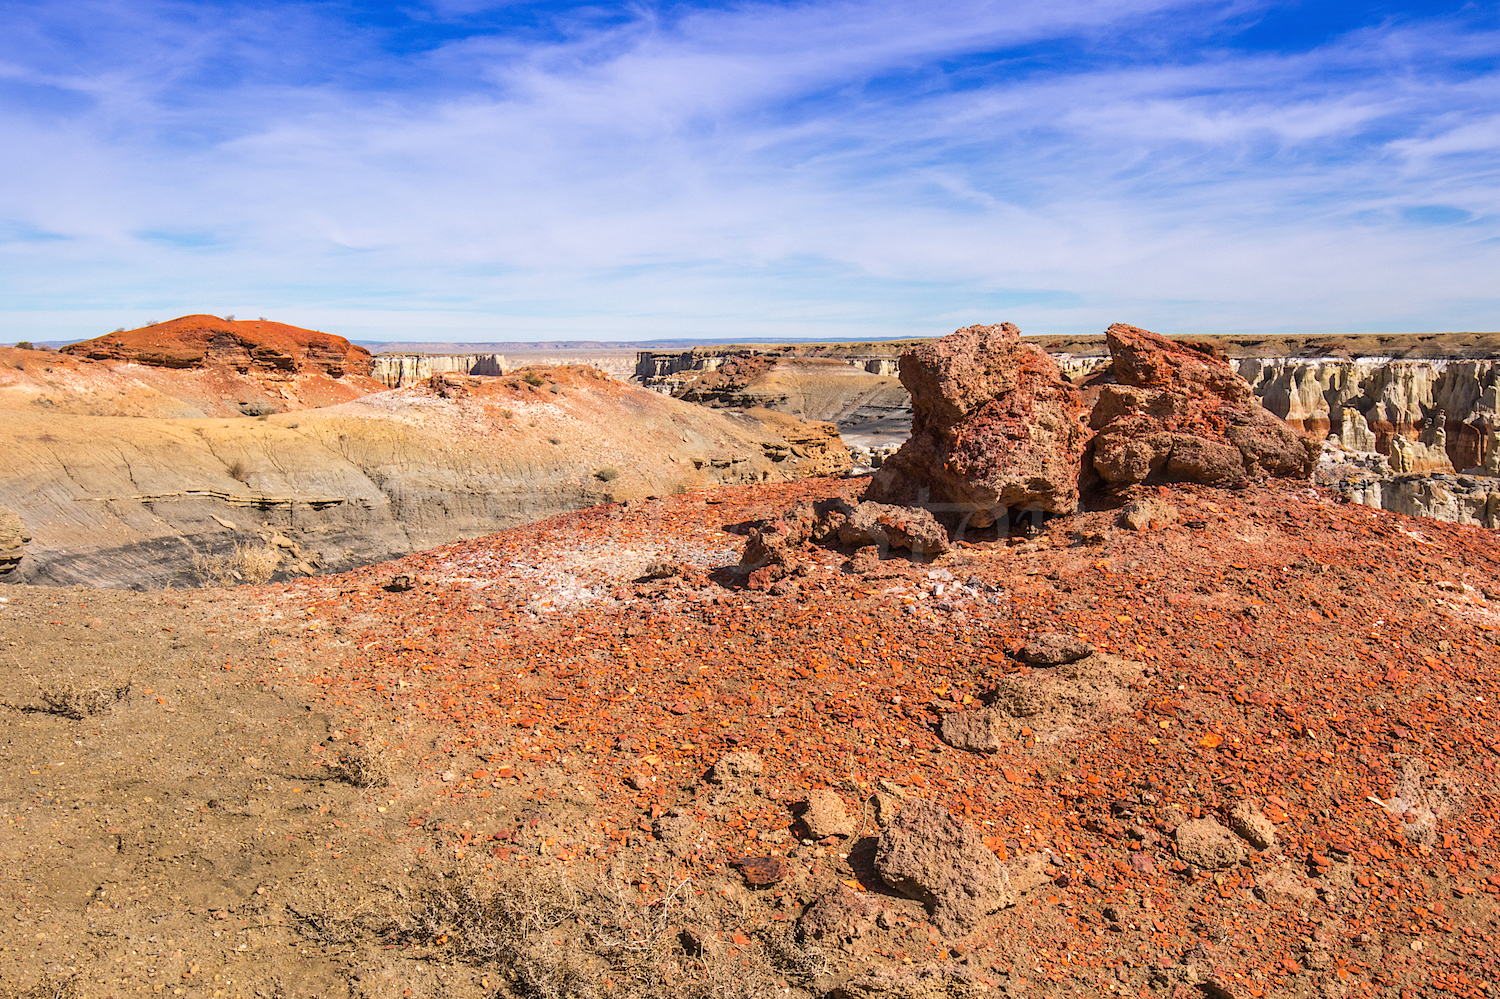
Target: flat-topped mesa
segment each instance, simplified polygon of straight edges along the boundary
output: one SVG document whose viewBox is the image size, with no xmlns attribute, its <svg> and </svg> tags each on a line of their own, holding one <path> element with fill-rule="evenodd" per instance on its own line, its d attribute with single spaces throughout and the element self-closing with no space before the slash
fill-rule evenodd
<svg viewBox="0 0 1500 999">
<path fill-rule="evenodd" d="M 368 376 L 372 365 L 371 353 L 339 336 L 268 321 L 236 321 L 208 315 L 192 315 L 134 330 L 113 333 L 63 348 L 64 352 L 95 360 L 118 360 L 156 367 L 183 369 L 220 367 L 266 375 L 323 374 L 336 379 L 349 375 Z"/>
<path fill-rule="evenodd" d="M 1114 383 L 1103 385 L 1089 422 L 1097 432 L 1091 445 L 1090 468 L 1109 490 L 1145 483 L 1184 481 L 1234 488 L 1260 476 L 1309 478 L 1320 453 L 1320 442 L 1304 436 L 1261 406 L 1248 382 L 1233 370 L 1215 345 L 1174 341 L 1126 324 L 1115 324 L 1106 333 L 1113 361 L 1107 375 Z"/>
<path fill-rule="evenodd" d="M 882 502 L 922 506 L 966 520 L 969 527 L 985 528 L 1012 511 L 1072 512 L 1077 508 L 1079 467 L 1087 439 L 1084 406 L 1078 390 L 1063 377 L 1056 362 L 1037 345 L 1021 342 L 1018 326 L 1007 324 L 967 327 L 937 341 L 918 345 L 901 356 L 900 379 L 911 394 L 914 414 L 912 436 L 883 466 L 871 483 L 868 498 Z"/>
</svg>

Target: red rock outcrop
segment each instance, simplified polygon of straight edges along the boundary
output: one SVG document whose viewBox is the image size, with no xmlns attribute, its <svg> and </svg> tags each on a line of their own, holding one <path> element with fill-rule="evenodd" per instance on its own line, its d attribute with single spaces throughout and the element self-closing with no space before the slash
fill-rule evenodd
<svg viewBox="0 0 1500 999">
<path fill-rule="evenodd" d="M 840 498 L 814 504 L 800 503 L 761 525 L 751 534 L 740 564 L 749 572 L 748 585 L 754 589 L 763 589 L 795 572 L 798 566 L 797 551 L 806 544 L 832 542 L 859 548 L 874 546 L 882 555 L 892 549 L 908 549 L 918 557 L 942 555 L 951 549 L 947 533 L 929 511 L 869 502 L 854 505 Z"/>
<path fill-rule="evenodd" d="M 1177 342 L 1125 324 L 1115 324 L 1106 333 L 1113 361 L 1110 371 L 1114 383 L 1102 385 L 1089 423 L 1097 432 L 1091 447 L 1090 466 L 1108 488 L 1118 489 L 1146 482 L 1187 481 L 1222 487 L 1242 487 L 1249 479 L 1266 476 L 1308 478 L 1316 462 L 1320 444 L 1296 431 L 1261 406 L 1248 383 L 1228 366 L 1221 352 L 1212 344 Z"/>
<path fill-rule="evenodd" d="M 101 361 L 117 360 L 164 368 L 200 368 L 217 367 L 264 374 L 322 373 L 337 379 L 347 374 L 369 376 L 373 355 L 342 337 L 269 321 L 235 321 L 208 315 L 192 315 L 134 330 L 114 333 L 62 348 L 66 353 Z"/>
<path fill-rule="evenodd" d="M 913 436 L 884 465 L 871 484 L 869 498 L 884 502 L 922 505 L 967 516 L 969 526 L 987 527 L 1012 509 L 1067 513 L 1077 508 L 1079 467 L 1087 439 L 1083 404 L 1076 388 L 1064 379 L 1056 363 L 1039 346 L 1021 343 L 1019 327 L 1009 324 L 968 327 L 935 342 L 920 345 L 901 357 L 900 378 L 913 397 Z"/>
</svg>

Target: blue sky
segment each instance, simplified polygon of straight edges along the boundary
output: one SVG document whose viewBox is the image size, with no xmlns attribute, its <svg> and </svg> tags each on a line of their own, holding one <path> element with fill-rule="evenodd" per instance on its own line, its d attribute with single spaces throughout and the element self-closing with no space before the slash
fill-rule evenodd
<svg viewBox="0 0 1500 999">
<path fill-rule="evenodd" d="M 1096 332 L 1119 320 L 1170 333 L 1500 330 L 1500 17 L 1495 4 L 1370 4 L 1063 0 L 652 4 L 436 0 L 408 3 L 1 2 L 0 41 L 0 340 L 82 337 L 195 311 L 273 318 L 362 338 L 460 340 L 937 335 L 970 322 L 1012 321 L 1036 333 Z"/>
</svg>

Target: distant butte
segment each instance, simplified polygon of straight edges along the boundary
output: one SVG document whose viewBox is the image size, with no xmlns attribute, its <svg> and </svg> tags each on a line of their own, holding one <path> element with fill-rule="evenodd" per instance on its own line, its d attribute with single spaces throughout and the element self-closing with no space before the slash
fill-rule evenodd
<svg viewBox="0 0 1500 999">
<path fill-rule="evenodd" d="M 321 373 L 337 379 L 349 374 L 368 376 L 373 360 L 369 351 L 339 336 L 263 320 L 240 321 L 199 314 L 132 330 L 117 332 L 62 348 L 63 352 L 100 361 L 117 360 L 157 367 L 184 369 L 215 367 L 233 368 L 241 373 L 252 372 Z"/>
</svg>

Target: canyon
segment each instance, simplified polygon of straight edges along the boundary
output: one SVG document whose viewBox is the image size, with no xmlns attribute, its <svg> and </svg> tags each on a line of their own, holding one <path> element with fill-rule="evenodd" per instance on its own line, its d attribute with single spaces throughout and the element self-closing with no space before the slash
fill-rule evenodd
<svg viewBox="0 0 1500 999">
<path fill-rule="evenodd" d="M 1461 334 L 1213 337 L 1262 405 L 1293 427 L 1320 438 L 1336 437 L 1338 446 L 1327 449 L 1317 480 L 1353 501 L 1405 513 L 1496 528 L 1500 492 L 1500 334 Z M 646 387 L 714 407 L 760 406 L 836 423 L 860 467 L 878 469 L 911 432 L 912 405 L 898 378 L 901 355 L 920 341 L 698 348 L 686 351 L 642 351 L 635 376 Z M 1073 383 L 1083 385 L 1109 363 L 1104 337 L 1024 337 L 1049 354 Z"/>
<path fill-rule="evenodd" d="M 275 323 L 190 316 L 54 351 L 0 348 L 0 405 L 8 414 L 0 504 L 20 524 L 0 558 L 0 580 L 143 587 L 196 585 L 215 575 L 244 579 L 233 560 L 252 550 L 273 561 L 275 578 L 335 571 L 601 502 L 635 500 L 719 484 L 780 481 L 806 474 L 880 471 L 912 433 L 912 399 L 900 379 L 900 356 L 924 341 L 700 347 L 634 355 L 633 387 L 574 364 L 510 368 L 518 360 L 598 360 L 621 371 L 626 354 L 590 346 L 577 350 L 522 344 L 512 353 L 373 354 L 338 337 Z M 1494 336 L 1450 334 L 1400 338 L 1222 338 L 1217 341 L 1260 405 L 1295 429 L 1326 439 L 1313 480 L 1350 501 L 1407 514 L 1495 528 L 1500 525 L 1497 362 L 1481 355 L 1500 348 Z M 1102 337 L 1022 337 L 1046 353 L 1092 407 L 1107 376 L 1108 350 Z"/>
<path fill-rule="evenodd" d="M 401 388 L 431 378 L 435 375 L 452 374 L 487 376 L 499 376 L 505 373 L 507 362 L 504 356 L 496 353 L 468 354 L 404 354 L 382 353 L 371 358 L 370 376 L 388 388 Z"/>
<path fill-rule="evenodd" d="M 1097 996 L 1335 999 L 1370 995 L 1490 995 L 1500 975 L 1500 682 L 1500 537 L 1491 530 L 1371 509 L 1308 483 L 1320 445 L 1266 411 L 1223 353 L 1121 325 L 1108 330 L 1108 380 L 1073 386 L 1063 367 L 1006 326 L 972 327 L 912 352 L 899 377 L 916 399 L 917 431 L 876 478 L 831 475 L 714 485 L 609 502 L 339 572 L 254 585 L 144 593 L 15 585 L 0 600 L 1 857 L 12 918 L 0 920 L 0 988 L 22 996 L 176 995 L 639 999 L 900 999 Z M 631 406 L 713 428 L 740 417 L 620 384 L 586 369 L 538 369 L 499 379 L 457 375 L 323 409 L 216 421 L 313 436 L 334 451 L 351 407 L 388 408 L 393 422 L 434 428 L 424 447 L 473 446 L 459 424 L 537 419 L 559 393 L 617 418 Z M 947 489 L 936 511 L 883 503 L 910 488 Z M 585 447 L 606 428 L 587 426 L 569 446 Z"/>
</svg>

